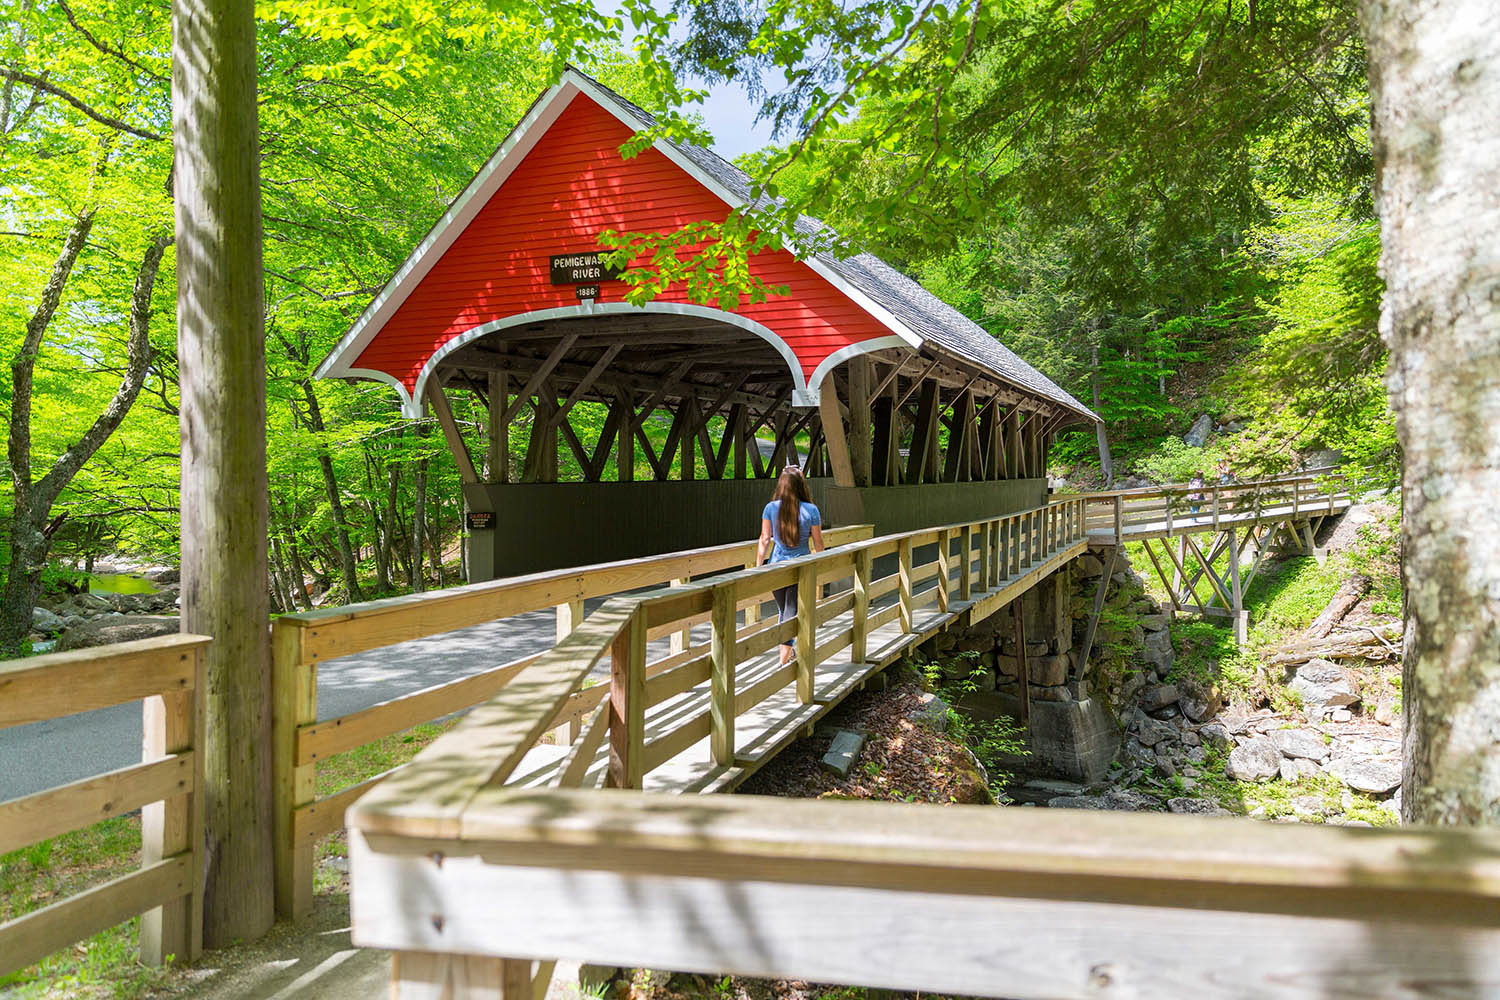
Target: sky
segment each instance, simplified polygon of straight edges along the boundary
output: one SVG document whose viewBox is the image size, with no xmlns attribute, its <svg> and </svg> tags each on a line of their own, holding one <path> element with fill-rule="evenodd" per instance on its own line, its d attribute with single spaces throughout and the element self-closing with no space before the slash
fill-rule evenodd
<svg viewBox="0 0 1500 1000">
<path fill-rule="evenodd" d="M 768 122 L 754 123 L 756 107 L 740 85 L 731 83 L 707 87 L 708 96 L 702 105 L 691 106 L 688 110 L 700 112 L 715 138 L 715 152 L 730 160 L 742 153 L 760 149 L 772 141 L 771 129 Z M 618 14 L 621 6 L 619 0 L 598 0 L 597 6 L 601 13 Z M 624 18 L 623 44 L 628 51 L 633 40 L 633 33 L 629 18 Z M 653 5 L 659 10 L 669 5 L 671 0 L 655 0 Z M 702 80 L 691 80 L 690 84 L 699 89 L 705 89 Z"/>
<path fill-rule="evenodd" d="M 698 108 L 715 138 L 715 152 L 729 160 L 740 154 L 761 148 L 772 141 L 770 122 L 754 123 L 756 108 L 737 84 L 722 84 L 709 89 L 709 98 Z"/>
</svg>

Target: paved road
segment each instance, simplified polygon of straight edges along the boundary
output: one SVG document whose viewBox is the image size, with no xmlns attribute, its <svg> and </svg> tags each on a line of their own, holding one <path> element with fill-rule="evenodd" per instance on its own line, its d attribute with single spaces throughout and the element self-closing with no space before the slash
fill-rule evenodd
<svg viewBox="0 0 1500 1000">
<path fill-rule="evenodd" d="M 547 649 L 555 639 L 555 614 L 551 611 L 537 611 L 490 623 L 329 661 L 319 667 L 319 719 L 335 717 L 423 688 L 461 677 Z M 140 702 L 136 702 L 0 731 L 0 802 L 139 762 L 142 733 Z M 666 652 L 666 639 L 653 643 L 653 656 Z M 591 611 L 603 601 L 588 601 L 586 610 Z"/>
</svg>

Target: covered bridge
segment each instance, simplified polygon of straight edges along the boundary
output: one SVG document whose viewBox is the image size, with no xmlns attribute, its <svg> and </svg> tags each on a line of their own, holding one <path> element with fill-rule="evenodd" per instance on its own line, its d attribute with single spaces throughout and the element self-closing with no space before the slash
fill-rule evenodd
<svg viewBox="0 0 1500 1000">
<path fill-rule="evenodd" d="M 596 259 L 600 231 L 669 232 L 748 203 L 750 182 L 743 172 L 707 149 L 661 141 L 627 161 L 618 148 L 654 118 L 593 79 L 571 68 L 535 104 L 318 368 L 320 377 L 376 379 L 390 384 L 413 419 L 432 408 L 462 474 L 468 510 L 494 516 L 470 520 L 469 567 L 474 580 L 735 541 L 753 535 L 772 480 L 788 460 L 803 463 L 828 524 L 871 522 L 882 533 L 1037 506 L 1046 493 L 1044 461 L 1049 440 L 1062 427 L 1098 417 L 981 328 L 869 253 L 842 259 L 763 251 L 750 261 L 754 275 L 789 292 L 727 310 L 694 303 L 677 287 L 638 307 Z M 472 392 L 489 407 L 486 454 L 471 455 L 454 423 L 447 393 Z M 608 408 L 601 431 L 575 428 L 574 407 L 587 400 Z M 575 459 L 584 482 L 558 482 L 562 448 Z"/>
</svg>

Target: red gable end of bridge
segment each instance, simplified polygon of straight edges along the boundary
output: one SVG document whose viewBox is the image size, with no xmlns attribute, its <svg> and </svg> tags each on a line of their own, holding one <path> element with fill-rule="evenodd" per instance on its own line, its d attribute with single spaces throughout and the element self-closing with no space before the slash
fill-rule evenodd
<svg viewBox="0 0 1500 1000">
<path fill-rule="evenodd" d="M 551 284 L 548 256 L 597 249 L 597 234 L 605 228 L 644 232 L 674 230 L 694 221 L 724 219 L 728 208 L 720 198 L 654 147 L 627 161 L 617 151 L 633 131 L 588 95 L 580 91 L 400 305 L 354 362 L 352 367 L 388 373 L 413 393 L 422 367 L 446 342 L 482 324 L 541 310 L 578 305 L 573 286 Z M 770 329 L 790 346 L 807 377 L 832 353 L 852 344 L 890 335 L 891 331 L 816 272 L 785 251 L 763 252 L 752 260 L 752 271 L 769 285 L 786 285 L 790 294 L 743 306 L 735 312 Z M 601 282 L 601 302 L 622 302 L 626 287 L 621 281 Z M 688 303 L 684 290 L 675 288 L 657 297 L 657 302 Z"/>
</svg>

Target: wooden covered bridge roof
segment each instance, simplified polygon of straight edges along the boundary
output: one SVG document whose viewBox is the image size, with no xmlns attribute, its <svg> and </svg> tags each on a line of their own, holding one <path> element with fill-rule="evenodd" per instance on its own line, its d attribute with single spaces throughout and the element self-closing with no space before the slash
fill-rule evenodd
<svg viewBox="0 0 1500 1000">
<path fill-rule="evenodd" d="M 622 384 L 646 391 L 743 396 L 817 406 L 821 385 L 840 364 L 861 355 L 888 365 L 882 379 L 899 389 L 927 379 L 1046 414 L 1052 428 L 1098 417 L 965 316 L 868 252 L 842 259 L 814 254 L 800 261 L 787 251 L 762 252 L 750 266 L 768 284 L 786 285 L 790 294 L 726 310 L 691 302 L 681 288 L 671 288 L 643 307 L 624 303 L 622 283 L 605 280 L 592 300 L 551 279 L 549 257 L 595 251 L 599 231 L 668 232 L 749 203 L 750 178 L 709 149 L 660 140 L 629 161 L 618 150 L 633 133 L 656 123 L 651 115 L 576 69 L 571 68 L 540 98 L 321 364 L 319 377 L 375 378 L 396 388 L 408 416 L 419 416 L 430 381 L 466 380 L 477 388 L 476 371 L 500 369 L 533 374 L 581 397 L 605 399 Z M 798 227 L 809 234 L 823 224 L 805 218 Z"/>
</svg>

